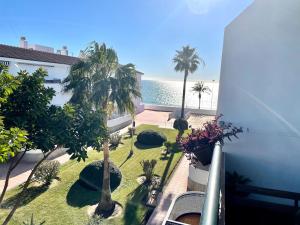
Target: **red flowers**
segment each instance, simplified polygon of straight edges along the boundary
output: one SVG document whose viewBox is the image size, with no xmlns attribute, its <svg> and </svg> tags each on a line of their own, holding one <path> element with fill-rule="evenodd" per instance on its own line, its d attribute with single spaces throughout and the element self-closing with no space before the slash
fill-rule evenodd
<svg viewBox="0 0 300 225">
<path fill-rule="evenodd" d="M 238 138 L 237 133 L 243 132 L 242 127 L 238 128 L 232 125 L 232 123 L 225 123 L 219 120 L 223 115 L 219 115 L 213 120 L 205 123 L 201 129 L 192 130 L 192 133 L 187 136 L 180 139 L 179 142 L 182 146 L 183 152 L 187 154 L 188 158 L 192 160 L 192 162 L 200 160 L 196 157 L 200 155 L 201 151 L 209 149 L 212 153 L 215 143 L 219 141 L 223 146 L 225 137 L 226 138 L 231 141 L 231 136 Z"/>
</svg>

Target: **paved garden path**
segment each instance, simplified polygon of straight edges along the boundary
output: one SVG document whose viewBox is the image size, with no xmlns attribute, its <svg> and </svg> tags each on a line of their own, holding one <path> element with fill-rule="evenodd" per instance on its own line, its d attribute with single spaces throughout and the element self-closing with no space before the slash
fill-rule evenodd
<svg viewBox="0 0 300 225">
<path fill-rule="evenodd" d="M 155 111 L 149 110 L 144 110 L 144 111 L 136 116 L 136 125 L 144 124 L 148 124 L 157 125 L 162 128 L 172 128 L 173 126 L 173 122 L 170 120 L 169 119 L 168 121 L 170 112 Z"/>
<path fill-rule="evenodd" d="M 20 163 L 14 170 L 11 175 L 10 178 L 8 188 L 8 190 L 17 186 L 25 182 L 27 179 L 31 171 L 35 164 L 36 163 Z M 5 178 L 9 164 L 0 164 L 0 191 L 2 191 L 5 182 Z M 68 161 L 70 157 L 68 154 L 65 154 L 61 156 L 54 159 L 57 160 L 62 164 Z"/>
<path fill-rule="evenodd" d="M 187 157 L 182 157 L 182 158 L 177 166 L 170 179 L 168 183 L 165 187 L 162 193 L 159 197 L 158 204 L 148 221 L 146 225 L 161 225 L 164 220 L 169 208 L 172 201 L 175 197 L 187 191 L 187 183 L 188 171 L 189 161 L 185 158 Z"/>
<path fill-rule="evenodd" d="M 203 124 L 214 119 L 216 117 L 214 116 L 201 115 L 192 113 L 188 119 L 188 123 L 194 128 L 202 128 Z"/>
</svg>

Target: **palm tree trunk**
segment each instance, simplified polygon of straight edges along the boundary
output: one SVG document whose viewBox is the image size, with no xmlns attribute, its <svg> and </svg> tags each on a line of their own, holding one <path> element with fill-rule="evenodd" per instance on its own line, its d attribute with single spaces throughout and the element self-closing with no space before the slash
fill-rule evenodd
<svg viewBox="0 0 300 225">
<path fill-rule="evenodd" d="M 184 79 L 183 90 L 182 103 L 181 114 L 181 118 L 184 119 L 184 115 L 185 99 L 186 87 L 186 83 L 188 75 L 188 71 L 186 69 L 185 71 Z"/>
<path fill-rule="evenodd" d="M 200 111 L 201 99 L 201 93 L 199 93 L 199 109 Z"/>
<path fill-rule="evenodd" d="M 103 178 L 100 202 L 99 203 L 96 209 L 95 213 L 99 215 L 104 212 L 109 212 L 113 209 L 114 205 L 114 203 L 112 200 L 111 196 L 110 179 L 109 160 L 109 143 L 107 139 L 103 145 L 103 154 L 104 158 L 103 169 Z M 104 123 L 107 124 L 107 118 L 106 118 Z"/>
</svg>

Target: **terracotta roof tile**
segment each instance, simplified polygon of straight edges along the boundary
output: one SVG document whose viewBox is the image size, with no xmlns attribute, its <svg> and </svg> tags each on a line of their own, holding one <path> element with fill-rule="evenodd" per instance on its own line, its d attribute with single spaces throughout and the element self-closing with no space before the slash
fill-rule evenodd
<svg viewBox="0 0 300 225">
<path fill-rule="evenodd" d="M 27 49 L 16 47 L 0 44 L 0 57 L 13 58 L 26 60 L 37 61 L 55 63 L 61 64 L 72 65 L 79 61 L 79 58 L 51 53 L 44 52 L 35 50 Z"/>
</svg>

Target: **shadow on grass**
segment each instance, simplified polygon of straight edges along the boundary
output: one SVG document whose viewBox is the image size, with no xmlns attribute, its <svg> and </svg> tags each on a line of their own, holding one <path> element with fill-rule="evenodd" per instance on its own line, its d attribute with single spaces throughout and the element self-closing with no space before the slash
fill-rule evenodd
<svg viewBox="0 0 300 225">
<path fill-rule="evenodd" d="M 181 151 L 178 145 L 179 144 L 173 143 L 172 144 L 170 150 L 170 154 L 167 159 L 168 161 L 165 168 L 164 172 L 161 178 L 161 182 L 160 185 L 159 190 L 162 190 L 163 186 L 164 186 L 168 176 L 168 173 L 170 169 L 171 164 L 174 158 L 174 154 L 179 152 Z"/>
<path fill-rule="evenodd" d="M 148 193 L 149 191 L 148 186 L 140 184 L 133 192 L 132 192 L 128 195 L 128 199 L 124 208 L 124 225 L 140 224 L 142 218 L 139 218 L 138 213 L 141 207 L 145 207 L 144 205 L 147 199 Z"/>
<path fill-rule="evenodd" d="M 181 150 L 177 143 L 172 143 L 170 148 L 170 152 L 172 153 L 176 153 L 181 152 Z"/>
<path fill-rule="evenodd" d="M 116 150 L 116 149 L 122 145 L 125 145 L 123 144 L 125 143 L 121 142 L 117 145 L 112 145 L 112 143 L 109 147 L 109 150 L 112 151 Z"/>
<path fill-rule="evenodd" d="M 168 160 L 171 156 L 173 154 L 177 153 L 181 151 L 176 143 L 172 143 L 169 149 L 168 153 L 162 153 L 160 159 L 161 160 Z"/>
<path fill-rule="evenodd" d="M 119 168 L 120 168 L 133 156 L 134 152 L 132 150 L 130 151 L 129 152 L 125 160 L 120 164 Z"/>
<path fill-rule="evenodd" d="M 165 155 L 167 154 L 162 155 L 159 159 L 162 160 L 168 160 L 170 156 L 170 154 Z"/>
<path fill-rule="evenodd" d="M 69 191 L 66 196 L 67 204 L 74 207 L 79 207 L 79 208 L 83 207 L 87 205 L 93 205 L 98 203 L 100 199 L 100 195 L 99 191 L 93 191 L 83 186 L 79 180 L 77 180 L 71 187 Z"/>
<path fill-rule="evenodd" d="M 160 185 L 159 190 L 162 190 L 163 186 L 164 186 L 167 179 L 168 173 L 170 169 L 170 167 L 174 157 L 174 153 L 172 152 L 169 157 L 163 174 L 161 178 L 161 182 Z"/>
<path fill-rule="evenodd" d="M 143 145 L 139 143 L 136 141 L 134 144 L 137 149 L 140 150 L 145 150 L 153 148 L 161 147 L 163 145 Z"/>
<path fill-rule="evenodd" d="M 19 193 L 7 199 L 2 203 L 0 208 L 4 208 L 7 209 L 13 207 L 16 202 L 20 197 L 21 199 L 21 201 L 19 206 L 24 206 L 28 204 L 36 198 L 47 190 L 48 190 L 49 186 L 43 185 L 41 186 L 39 186 L 29 187 L 22 196 L 21 193 Z"/>
</svg>

